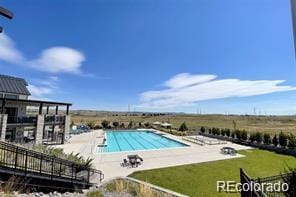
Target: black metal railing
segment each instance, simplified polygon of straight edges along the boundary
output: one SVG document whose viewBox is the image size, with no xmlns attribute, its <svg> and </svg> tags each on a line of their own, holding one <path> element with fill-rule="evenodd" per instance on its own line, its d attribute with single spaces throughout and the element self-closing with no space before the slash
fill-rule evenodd
<svg viewBox="0 0 296 197">
<path fill-rule="evenodd" d="M 45 123 L 64 123 L 65 120 L 65 116 L 61 115 L 45 115 Z"/>
<path fill-rule="evenodd" d="M 37 116 L 26 116 L 20 117 L 12 116 L 8 116 L 7 119 L 7 123 L 10 124 L 19 124 L 32 123 L 36 123 L 37 121 Z"/>
<path fill-rule="evenodd" d="M 285 180 L 290 178 L 293 176 L 295 176 L 295 174 L 291 173 L 287 173 L 274 176 L 253 179 L 248 176 L 244 170 L 240 169 L 240 179 L 242 186 L 245 182 L 246 183 L 250 185 L 257 183 L 261 186 L 268 185 L 273 185 L 280 182 L 281 183 L 285 183 Z M 284 191 L 269 190 L 263 187 L 261 191 L 241 191 L 241 197 L 272 197 L 276 196 L 277 197 L 286 196 Z M 289 187 L 292 187 L 292 185 L 289 185 Z"/>
<path fill-rule="evenodd" d="M 25 177 L 26 175 L 34 176 L 38 176 L 40 178 L 45 178 L 53 180 L 55 179 L 62 180 L 68 182 L 75 182 L 81 184 L 91 184 L 90 180 L 94 175 L 98 181 L 101 182 L 103 178 L 102 172 L 98 170 L 90 168 L 68 160 L 62 159 L 49 155 L 41 153 L 5 142 L 0 142 L 0 169 L 6 169 L 9 171 L 18 171 L 18 173 L 23 173 Z"/>
<path fill-rule="evenodd" d="M 267 197 L 267 195 L 262 191 L 253 190 L 249 189 L 251 190 L 241 190 L 241 197 Z M 247 184 L 250 186 L 255 184 L 253 183 L 256 183 L 256 181 L 248 176 L 244 170 L 242 169 L 240 169 L 240 182 L 242 185 Z"/>
</svg>

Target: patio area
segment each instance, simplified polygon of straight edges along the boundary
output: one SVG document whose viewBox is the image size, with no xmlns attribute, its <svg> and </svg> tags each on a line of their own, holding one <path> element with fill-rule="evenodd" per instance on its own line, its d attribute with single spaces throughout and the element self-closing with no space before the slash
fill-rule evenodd
<svg viewBox="0 0 296 197">
<path fill-rule="evenodd" d="M 226 144 L 208 145 L 201 146 L 197 144 L 182 140 L 182 137 L 171 135 L 163 132 L 165 136 L 189 145 L 188 147 L 172 148 L 154 150 L 132 151 L 128 152 L 108 153 L 97 153 L 96 150 L 98 144 L 102 143 L 103 139 L 103 130 L 96 130 L 91 132 L 72 136 L 72 137 L 67 144 L 55 146 L 65 149 L 63 150 L 68 153 L 72 152 L 79 153 L 85 157 L 89 157 L 94 158 L 94 167 L 102 171 L 105 176 L 105 181 L 111 178 L 122 176 L 127 176 L 133 172 L 141 170 L 145 170 L 159 168 L 177 166 L 189 164 L 220 160 L 244 157 L 238 154 L 234 155 L 229 155 L 221 154 L 220 149 L 226 146 L 231 147 L 237 150 L 249 149 L 250 147 L 240 145 L 227 142 Z M 143 158 L 144 163 L 135 168 L 127 167 L 123 167 L 120 165 L 127 156 L 132 154 L 136 154 Z"/>
</svg>

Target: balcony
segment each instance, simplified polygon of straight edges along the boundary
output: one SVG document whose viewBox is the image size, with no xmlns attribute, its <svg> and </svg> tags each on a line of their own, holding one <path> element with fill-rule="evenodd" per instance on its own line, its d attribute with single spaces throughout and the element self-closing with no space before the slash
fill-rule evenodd
<svg viewBox="0 0 296 197">
<path fill-rule="evenodd" d="M 26 116 L 20 117 L 12 116 L 8 116 L 7 120 L 7 124 L 35 124 L 37 121 L 37 116 Z"/>
<path fill-rule="evenodd" d="M 65 120 L 65 116 L 61 115 L 45 115 L 45 120 L 44 118 L 45 123 L 50 124 L 64 124 Z"/>
</svg>

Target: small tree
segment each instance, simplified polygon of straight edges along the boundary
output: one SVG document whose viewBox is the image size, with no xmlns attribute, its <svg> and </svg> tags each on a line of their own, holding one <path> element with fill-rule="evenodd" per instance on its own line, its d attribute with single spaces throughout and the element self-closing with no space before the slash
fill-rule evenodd
<svg viewBox="0 0 296 197">
<path fill-rule="evenodd" d="M 142 123 L 140 122 L 138 124 L 140 129 L 142 127 Z"/>
<path fill-rule="evenodd" d="M 231 132 L 230 129 L 225 129 L 226 136 L 229 137 L 230 137 Z"/>
<path fill-rule="evenodd" d="M 129 129 L 133 128 L 133 122 L 131 120 L 128 125 L 128 127 Z"/>
<path fill-rule="evenodd" d="M 258 143 L 262 143 L 263 138 L 262 133 L 258 132 L 257 131 L 255 135 L 256 137 L 256 142 Z"/>
<path fill-rule="evenodd" d="M 234 140 L 235 136 L 235 132 L 233 131 L 231 134 L 231 138 L 233 138 Z"/>
<path fill-rule="evenodd" d="M 219 128 L 216 128 L 216 134 L 219 135 L 221 134 L 221 132 Z"/>
<path fill-rule="evenodd" d="M 221 135 L 224 136 L 225 136 L 226 132 L 225 133 L 225 129 L 221 129 Z"/>
<path fill-rule="evenodd" d="M 219 128 L 212 128 L 212 133 L 215 135 L 220 135 L 220 133 L 221 133 Z"/>
<path fill-rule="evenodd" d="M 271 138 L 270 134 L 266 133 L 263 135 L 263 140 L 264 144 L 268 145 L 271 144 Z"/>
<path fill-rule="evenodd" d="M 205 127 L 202 126 L 200 129 L 201 133 L 205 133 L 206 129 L 205 131 Z"/>
<path fill-rule="evenodd" d="M 255 133 L 251 133 L 250 136 L 249 140 L 252 142 L 256 141 L 256 134 Z"/>
<path fill-rule="evenodd" d="M 119 126 L 119 122 L 114 122 L 112 123 L 115 128 L 117 128 Z"/>
<path fill-rule="evenodd" d="M 87 125 L 90 129 L 94 129 L 95 125 L 95 122 L 93 121 L 91 121 L 87 123 Z"/>
<path fill-rule="evenodd" d="M 296 139 L 295 135 L 291 134 L 288 136 L 288 147 L 291 149 L 295 149 L 296 147 Z"/>
<path fill-rule="evenodd" d="M 278 143 L 278 138 L 276 134 L 275 134 L 272 140 L 272 144 L 276 147 L 277 147 L 279 142 Z"/>
<path fill-rule="evenodd" d="M 120 128 L 125 128 L 125 124 L 123 122 L 120 124 Z"/>
<path fill-rule="evenodd" d="M 245 141 L 248 139 L 248 135 L 247 131 L 243 130 L 241 134 L 241 139 Z"/>
<path fill-rule="evenodd" d="M 188 131 L 188 128 L 185 122 L 184 122 L 180 125 L 179 130 L 180 131 Z"/>
<path fill-rule="evenodd" d="M 106 120 L 103 120 L 101 123 L 102 127 L 105 129 L 109 127 L 110 122 Z"/>
<path fill-rule="evenodd" d="M 209 134 L 212 134 L 212 129 L 210 128 L 209 130 Z"/>
<path fill-rule="evenodd" d="M 144 123 L 144 126 L 147 128 L 151 127 L 150 126 L 150 124 L 151 123 L 148 122 Z"/>
<path fill-rule="evenodd" d="M 238 130 L 236 130 L 234 131 L 237 139 L 241 139 L 242 137 L 242 131 Z"/>
<path fill-rule="evenodd" d="M 72 120 L 70 125 L 71 129 L 75 124 L 73 120 Z"/>
<path fill-rule="evenodd" d="M 285 147 L 287 146 L 288 139 L 287 138 L 286 134 L 285 134 L 282 132 L 280 132 L 279 137 L 279 142 L 280 146 Z"/>
<path fill-rule="evenodd" d="M 233 125 L 233 129 L 234 131 L 237 130 L 237 124 L 235 120 L 232 121 Z"/>
</svg>

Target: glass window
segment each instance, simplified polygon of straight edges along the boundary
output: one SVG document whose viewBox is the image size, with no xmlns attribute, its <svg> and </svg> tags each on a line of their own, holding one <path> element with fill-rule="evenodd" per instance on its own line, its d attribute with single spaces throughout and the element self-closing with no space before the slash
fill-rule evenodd
<svg viewBox="0 0 296 197">
<path fill-rule="evenodd" d="M 5 94 L 5 98 L 13 99 L 17 99 L 19 97 L 17 95 L 9 94 Z"/>
</svg>

